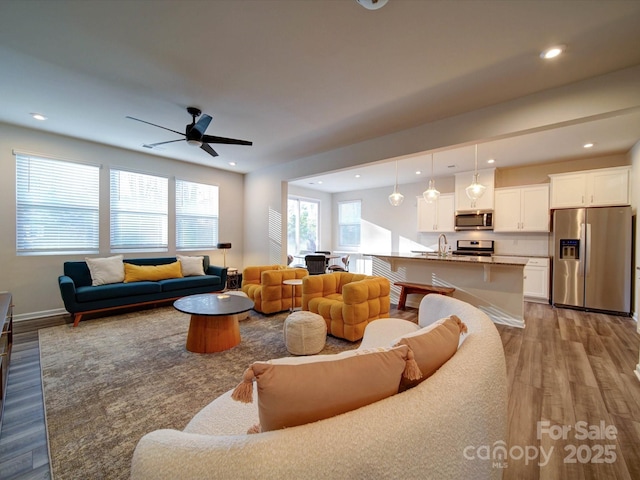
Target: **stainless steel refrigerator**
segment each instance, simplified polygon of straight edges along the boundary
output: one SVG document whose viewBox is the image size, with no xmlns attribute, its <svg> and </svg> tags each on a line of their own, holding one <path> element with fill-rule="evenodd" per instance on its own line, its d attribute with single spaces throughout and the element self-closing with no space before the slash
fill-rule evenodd
<svg viewBox="0 0 640 480">
<path fill-rule="evenodd" d="M 608 312 L 629 315 L 631 308 L 632 218 L 631 207 L 599 207 L 595 208 L 564 209 L 553 211 L 553 245 L 554 250 L 553 265 L 552 298 L 553 305 Z"/>
</svg>

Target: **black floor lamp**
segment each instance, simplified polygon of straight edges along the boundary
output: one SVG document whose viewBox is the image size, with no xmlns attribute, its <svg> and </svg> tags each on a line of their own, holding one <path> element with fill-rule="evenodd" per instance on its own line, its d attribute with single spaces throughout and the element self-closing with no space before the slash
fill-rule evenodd
<svg viewBox="0 0 640 480">
<path fill-rule="evenodd" d="M 225 268 L 226 266 L 226 254 L 227 250 L 232 248 L 232 244 L 230 243 L 218 243 L 216 247 L 218 249 L 219 249 L 223 250 L 224 266 Z"/>
</svg>

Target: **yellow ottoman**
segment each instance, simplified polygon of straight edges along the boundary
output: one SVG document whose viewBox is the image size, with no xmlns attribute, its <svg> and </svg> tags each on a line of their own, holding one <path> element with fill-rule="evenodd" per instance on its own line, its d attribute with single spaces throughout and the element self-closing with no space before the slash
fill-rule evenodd
<svg viewBox="0 0 640 480">
<path fill-rule="evenodd" d="M 306 311 L 297 311 L 290 314 L 286 319 L 284 323 L 284 338 L 286 347 L 289 353 L 296 355 L 309 355 L 318 353 L 324 348 L 327 334 L 327 328 L 325 320 L 321 315 Z"/>
</svg>

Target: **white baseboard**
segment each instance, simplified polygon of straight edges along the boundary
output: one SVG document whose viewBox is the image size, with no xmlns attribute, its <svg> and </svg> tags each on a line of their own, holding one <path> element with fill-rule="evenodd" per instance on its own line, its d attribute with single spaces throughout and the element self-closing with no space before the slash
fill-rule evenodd
<svg viewBox="0 0 640 480">
<path fill-rule="evenodd" d="M 26 321 L 31 320 L 63 315 L 68 315 L 68 313 L 65 309 L 61 308 L 59 309 L 55 309 L 43 311 L 36 312 L 32 312 L 20 314 L 14 314 L 13 318 L 14 322 Z"/>
</svg>

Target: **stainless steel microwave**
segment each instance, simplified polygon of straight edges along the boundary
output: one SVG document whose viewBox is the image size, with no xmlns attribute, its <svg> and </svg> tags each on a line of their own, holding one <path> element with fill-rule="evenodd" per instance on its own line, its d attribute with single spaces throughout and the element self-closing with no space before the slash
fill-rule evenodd
<svg viewBox="0 0 640 480">
<path fill-rule="evenodd" d="M 468 230 L 493 230 L 493 210 L 479 210 L 475 211 L 455 212 L 455 231 Z"/>
</svg>

